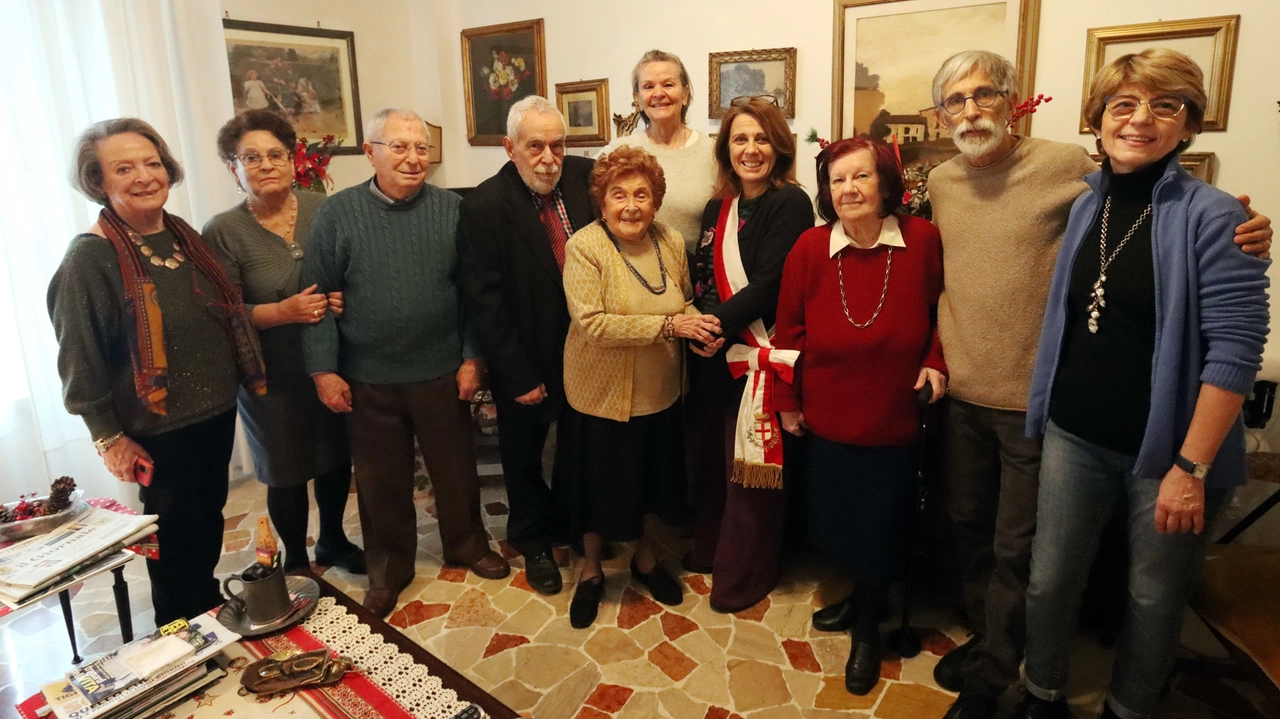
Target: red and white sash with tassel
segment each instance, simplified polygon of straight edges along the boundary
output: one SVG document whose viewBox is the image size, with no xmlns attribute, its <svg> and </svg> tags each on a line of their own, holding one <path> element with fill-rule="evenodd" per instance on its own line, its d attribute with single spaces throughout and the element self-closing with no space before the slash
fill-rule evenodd
<svg viewBox="0 0 1280 719">
<path fill-rule="evenodd" d="M 739 334 L 747 345 L 733 345 L 727 350 L 726 357 L 733 378 L 749 375 L 739 408 L 735 439 L 732 481 L 752 488 L 781 488 L 783 459 L 782 430 L 773 406 L 773 387 L 777 377 L 791 383 L 799 351 L 775 349 L 772 345 L 773 328 L 766 329 L 759 318 Z M 724 302 L 749 284 L 742 262 L 738 239 L 738 197 L 723 203 L 717 223 L 714 262 L 718 295 Z"/>
</svg>

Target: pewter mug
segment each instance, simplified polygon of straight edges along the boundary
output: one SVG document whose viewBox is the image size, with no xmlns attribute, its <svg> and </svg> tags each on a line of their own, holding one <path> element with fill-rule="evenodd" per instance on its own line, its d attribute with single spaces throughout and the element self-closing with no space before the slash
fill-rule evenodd
<svg viewBox="0 0 1280 719">
<path fill-rule="evenodd" d="M 225 578 L 222 583 L 222 593 L 228 597 L 228 603 L 237 605 L 242 616 L 246 614 L 253 625 L 263 625 L 280 619 L 288 614 L 292 606 L 282 567 L 277 566 L 266 576 L 256 580 L 242 578 L 247 572 Z M 242 588 L 240 593 L 233 593 L 228 584 L 233 581 L 241 582 Z"/>
</svg>

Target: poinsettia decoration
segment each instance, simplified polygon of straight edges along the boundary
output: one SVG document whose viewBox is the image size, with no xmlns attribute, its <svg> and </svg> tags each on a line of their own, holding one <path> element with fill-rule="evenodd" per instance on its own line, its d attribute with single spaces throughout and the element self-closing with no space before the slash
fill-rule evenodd
<svg viewBox="0 0 1280 719">
<path fill-rule="evenodd" d="M 295 183 L 302 189 L 331 190 L 334 183 L 327 169 L 334 150 L 340 145 L 342 141 L 335 141 L 335 136 L 331 134 L 324 137 L 321 141 L 308 144 L 307 138 L 301 137 L 297 139 L 294 161 L 294 173 Z"/>
<path fill-rule="evenodd" d="M 532 76 L 532 71 L 527 68 L 525 59 L 521 56 L 509 56 L 507 52 L 495 49 L 491 51 L 491 65 L 481 68 L 481 72 L 487 76 L 488 91 L 491 99 L 508 100 L 512 99 L 521 82 Z"/>
</svg>

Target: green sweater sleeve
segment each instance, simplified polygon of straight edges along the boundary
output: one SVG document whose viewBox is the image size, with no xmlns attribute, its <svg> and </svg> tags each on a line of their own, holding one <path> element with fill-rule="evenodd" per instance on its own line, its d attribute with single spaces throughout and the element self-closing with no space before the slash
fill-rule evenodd
<svg viewBox="0 0 1280 719">
<path fill-rule="evenodd" d="M 338 223 L 333 210 L 335 203 L 330 203 L 320 207 L 312 224 L 302 271 L 302 287 L 317 285 L 317 293 L 343 291 L 344 263 L 340 261 Z M 339 333 L 333 313 L 326 313 L 319 323 L 303 328 L 303 343 L 306 371 L 311 375 L 327 372 L 337 372 L 339 368 Z"/>
</svg>

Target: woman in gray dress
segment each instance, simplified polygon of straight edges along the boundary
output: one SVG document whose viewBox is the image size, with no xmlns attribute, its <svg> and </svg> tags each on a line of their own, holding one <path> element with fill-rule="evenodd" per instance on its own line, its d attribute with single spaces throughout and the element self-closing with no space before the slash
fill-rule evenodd
<svg viewBox="0 0 1280 719">
<path fill-rule="evenodd" d="M 287 120 L 267 110 L 249 110 L 233 118 L 220 129 L 217 140 L 219 152 L 247 199 L 212 218 L 202 231 L 206 242 L 220 254 L 231 282 L 239 285 L 263 346 L 270 392 L 262 396 L 240 391 L 238 406 L 252 452 L 257 479 L 268 486 L 268 513 L 285 547 L 285 570 L 307 566 L 306 531 L 309 507 L 306 482 L 314 477 L 320 525 L 315 562 L 364 574 L 364 552 L 345 537 L 342 524 L 351 478 L 350 454 L 342 418 L 322 407 L 304 367 L 300 333 L 304 325 L 319 322 L 326 312 L 342 313 L 341 293 L 319 294 L 314 286 L 302 289 L 300 276 L 305 245 L 312 219 L 325 197 L 316 193 L 292 191 L 295 132 Z"/>
</svg>

